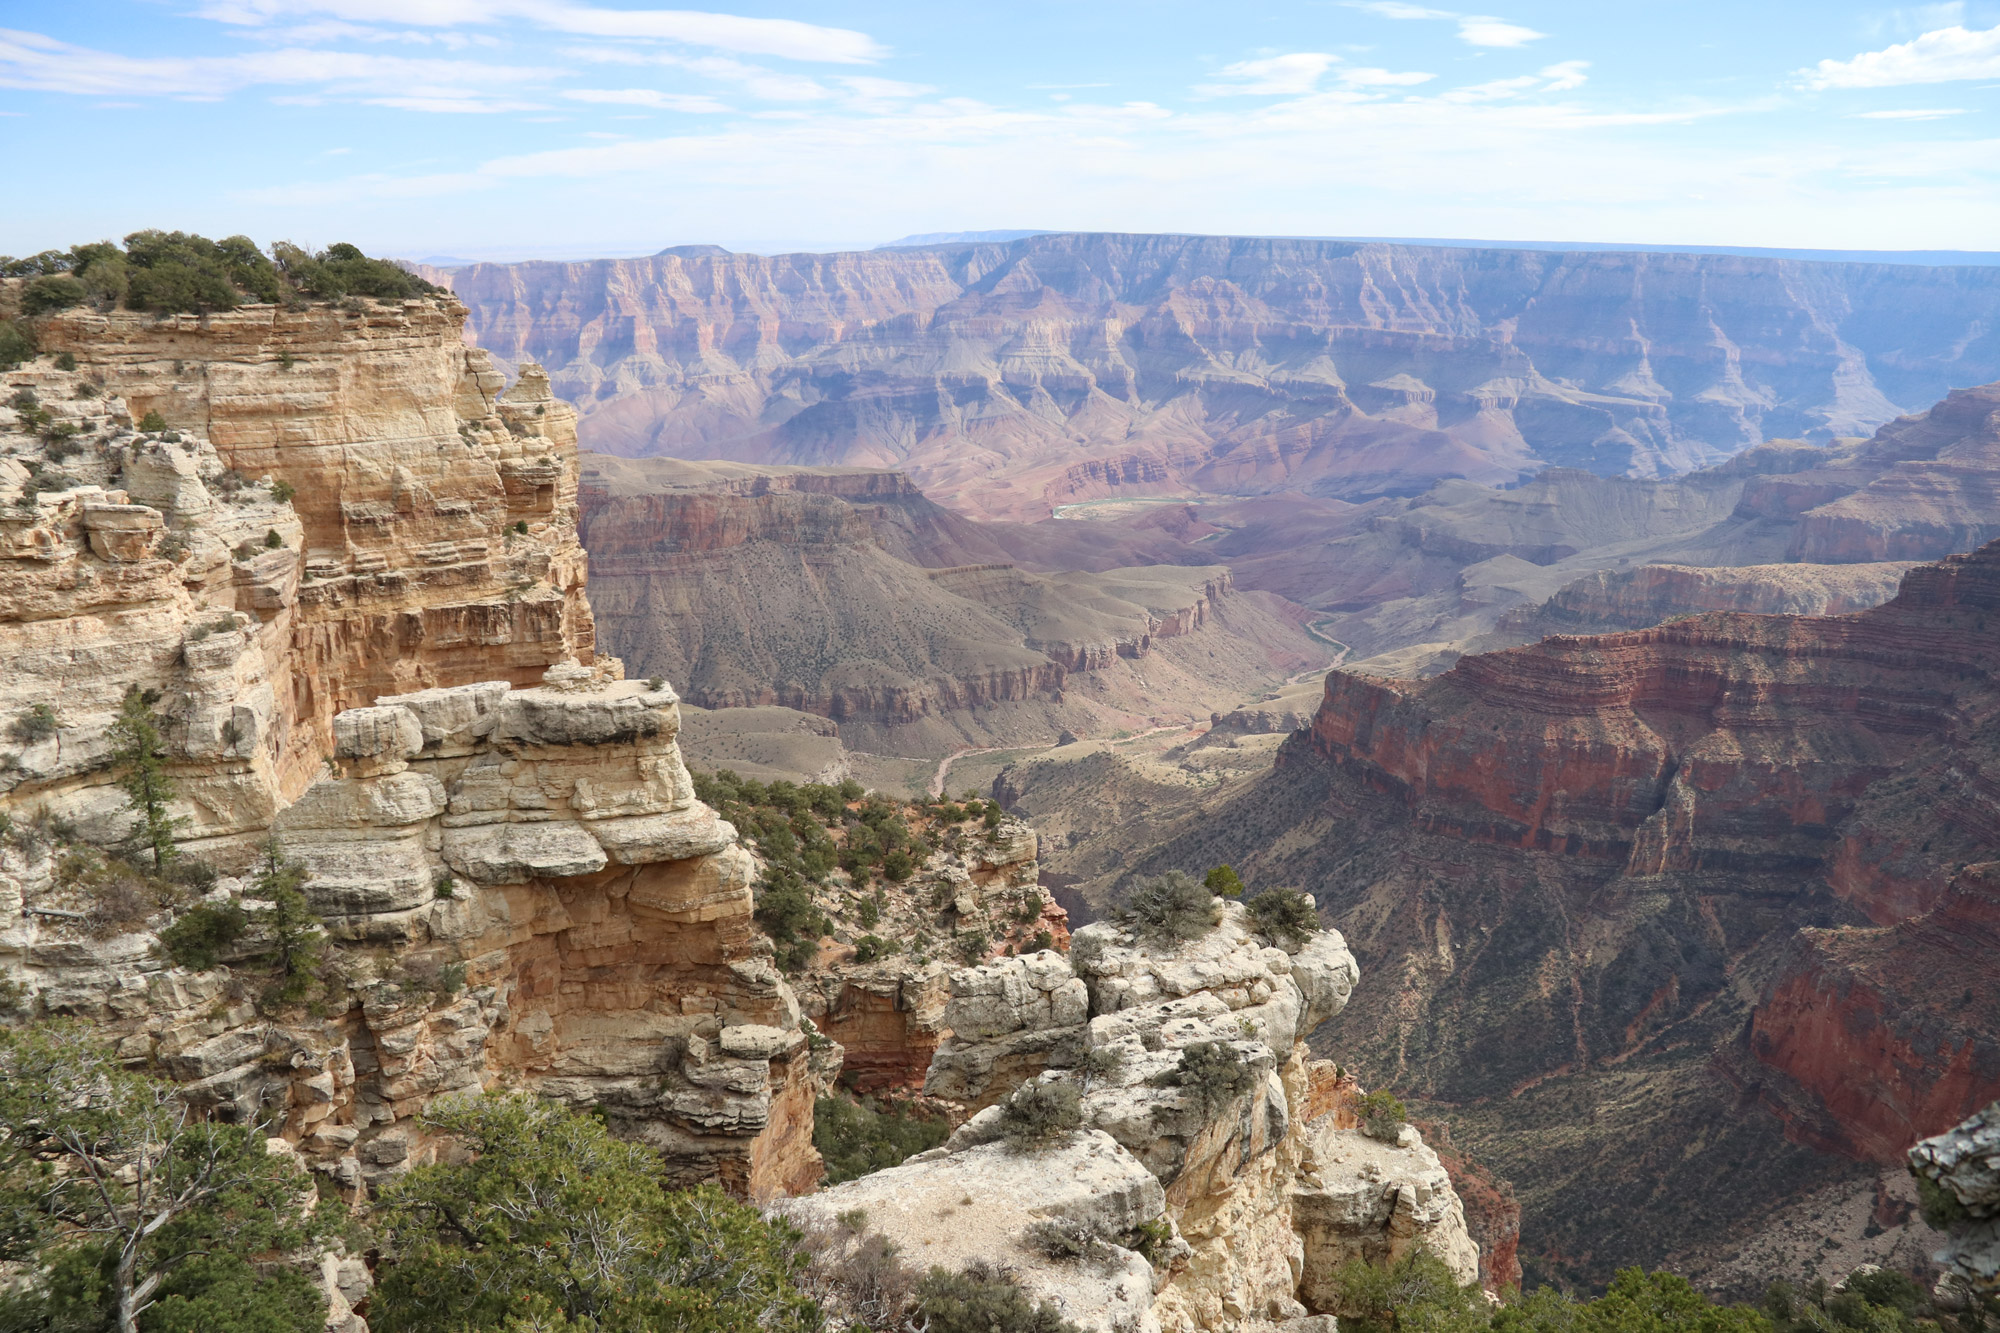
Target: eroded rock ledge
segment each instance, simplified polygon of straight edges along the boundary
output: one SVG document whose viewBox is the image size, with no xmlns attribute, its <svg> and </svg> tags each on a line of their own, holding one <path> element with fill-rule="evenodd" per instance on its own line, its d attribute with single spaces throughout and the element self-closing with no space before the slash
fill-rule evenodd
<svg viewBox="0 0 2000 1333">
<path fill-rule="evenodd" d="M 798 1216 L 829 1222 L 856 1209 L 918 1266 L 986 1260 L 1010 1266 L 1029 1289 L 1085 1328 L 1127 1330 L 1239 1329 L 1292 1322 L 1332 1311 L 1332 1273 L 1353 1257 L 1383 1263 L 1425 1244 L 1467 1282 L 1479 1276 L 1479 1257 L 1445 1168 L 1410 1127 L 1393 1143 L 1366 1138 L 1351 1111 L 1357 1089 L 1326 1062 L 1307 1062 L 1303 1037 L 1346 1005 L 1359 972 L 1340 934 L 1326 930 L 1289 949 L 1258 933 L 1243 907 L 1227 903 L 1219 926 L 1197 941 L 1169 947 L 1107 922 L 1077 930 L 1069 959 L 1053 952 L 1003 959 L 952 973 L 945 1022 L 951 1033 L 932 1060 L 925 1091 L 981 1108 L 944 1145 L 892 1168 L 788 1205 Z M 1003 1099 L 1029 1080 L 1075 1082 L 1080 1090 L 1084 1124 L 1044 1152 L 1022 1152 L 1003 1139 Z M 1221 1043 L 1237 1054 L 1251 1075 L 1251 1089 L 1216 1109 L 1165 1078 L 1194 1043 Z M 1053 1260 L 1033 1233 L 1058 1218 L 1097 1239 L 1081 1259 Z"/>
</svg>

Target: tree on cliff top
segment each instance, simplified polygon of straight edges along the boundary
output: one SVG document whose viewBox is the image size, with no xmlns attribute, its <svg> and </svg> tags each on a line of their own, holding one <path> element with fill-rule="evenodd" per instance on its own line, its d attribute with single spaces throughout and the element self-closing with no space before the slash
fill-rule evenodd
<svg viewBox="0 0 2000 1333">
<path fill-rule="evenodd" d="M 803 1262 L 794 1233 L 710 1186 L 688 1191 L 667 1190 L 653 1149 L 615 1139 L 599 1120 L 524 1095 L 495 1093 L 449 1100 L 425 1113 L 424 1128 L 456 1139 L 469 1156 L 417 1167 L 384 1190 L 376 1212 L 395 1262 L 385 1266 L 370 1307 L 369 1323 L 379 1333 L 481 1333 L 523 1327 L 618 1333 L 668 1328 L 694 1333 L 749 1329 L 803 1332 L 818 1325 L 818 1309 L 794 1285 Z"/>
<path fill-rule="evenodd" d="M 109 729 L 112 763 L 126 770 L 117 782 L 125 793 L 131 810 L 140 818 L 134 838 L 151 850 L 155 871 L 163 871 L 178 853 L 173 837 L 186 819 L 168 814 L 167 806 L 177 794 L 177 786 L 165 769 L 165 750 L 154 708 L 160 697 L 157 691 L 143 690 L 135 684 L 126 691 L 118 716 Z"/>
<path fill-rule="evenodd" d="M 371 258 L 351 244 L 339 243 L 313 255 L 288 242 L 276 242 L 269 257 L 246 235 L 216 241 L 190 232 L 146 230 L 127 235 L 123 245 L 97 242 L 19 259 L 0 257 L 0 276 L 26 278 L 20 305 L 25 315 L 41 314 L 87 302 L 159 313 L 205 313 L 232 309 L 245 302 L 296 303 L 301 297 L 328 300 L 354 294 L 389 299 L 429 295 L 443 290 L 389 261 Z"/>
<path fill-rule="evenodd" d="M 1174 942 L 1190 941 L 1206 935 L 1221 919 L 1221 910 L 1213 890 L 1180 870 L 1172 870 L 1162 876 L 1144 881 L 1133 891 L 1124 906 L 1122 915 L 1143 931 L 1160 935 Z"/>
<path fill-rule="evenodd" d="M 326 1304 L 303 1272 L 267 1259 L 298 1248 L 327 1229 L 327 1217 L 308 1210 L 310 1183 L 292 1160 L 267 1153 L 261 1128 L 220 1124 L 200 1117 L 171 1084 L 126 1070 L 82 1025 L 54 1024 L 0 1031 L 0 1260 L 25 1264 L 28 1279 L 0 1294 L 0 1329 L 193 1333 L 320 1333 Z"/>
</svg>

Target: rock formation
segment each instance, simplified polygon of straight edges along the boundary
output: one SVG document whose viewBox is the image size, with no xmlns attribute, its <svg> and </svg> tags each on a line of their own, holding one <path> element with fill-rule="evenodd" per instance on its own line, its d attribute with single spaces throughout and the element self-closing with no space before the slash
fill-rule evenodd
<svg viewBox="0 0 2000 1333">
<path fill-rule="evenodd" d="M 1575 637 L 1471 657 L 1421 683 L 1335 670 L 1311 728 L 1284 745 L 1272 777 L 1153 829 L 1154 851 L 1128 856 L 1118 875 L 1229 861 L 1253 884 L 1308 884 L 1375 974 L 1398 978 L 1359 996 L 1322 1038 L 1366 1076 L 1420 1095 L 1464 1146 L 1521 1190 L 1525 1264 L 1544 1275 L 1602 1276 L 1621 1262 L 1657 1263 L 1715 1246 L 1811 1191 L 1894 1166 L 1908 1144 L 2000 1096 L 1992 868 L 2000 853 L 1989 720 L 2000 703 L 1993 672 L 2000 613 L 2000 545 L 1908 571 L 1894 600 L 1860 614 L 1815 617 L 1708 612 L 1642 631 Z"/>
<path fill-rule="evenodd" d="M 89 1018 L 130 1058 L 155 1063 L 230 1118 L 266 1120 L 342 1190 L 362 1189 L 432 1152 L 413 1119 L 435 1097 L 501 1082 L 602 1109 L 623 1132 L 658 1145 L 678 1180 L 720 1180 L 753 1197 L 806 1189 L 818 1176 L 810 1107 L 838 1064 L 837 1046 L 813 1041 L 751 918 L 753 865 L 730 826 L 696 801 L 676 744 L 678 701 L 669 688 L 622 680 L 618 662 L 597 656 L 576 531 L 574 417 L 532 366 L 506 395 L 483 354 L 460 344 L 461 307 L 429 301 L 256 308 L 199 318 L 67 312 L 43 322 L 43 345 L 75 357 L 73 372 L 45 359 L 5 375 L 1 480 L 22 495 L 0 518 L 0 636 L 14 662 L 0 702 L 17 743 L 0 788 L 11 831 L 0 851 L 0 962 L 16 1012 Z M 129 823 L 106 730 L 131 687 L 154 692 L 188 854 L 208 857 L 225 873 L 202 901 L 164 901 L 109 915 L 87 843 L 115 844 Z M 159 933 L 189 910 L 255 902 L 246 867 L 268 835 L 306 872 L 306 895 L 331 944 L 312 1009 L 259 1001 L 263 926 L 226 947 L 220 967 L 196 972 L 161 957 Z"/>
<path fill-rule="evenodd" d="M 1346 1004 L 1358 971 L 1338 933 L 1324 932 L 1284 949 L 1256 933 L 1243 907 L 1228 903 L 1216 928 L 1198 940 L 1175 946 L 1105 922 L 1075 932 L 1069 959 L 1048 951 L 954 972 L 945 1020 L 952 1034 L 932 1059 L 926 1090 L 980 1108 L 940 1149 L 789 1205 L 794 1216 L 826 1223 L 843 1215 L 892 1240 L 912 1262 L 957 1267 L 974 1258 L 1009 1265 L 1029 1290 L 1087 1329 L 1183 1330 L 1252 1327 L 1334 1310 L 1333 1273 L 1351 1258 L 1384 1263 L 1422 1244 L 1469 1282 L 1480 1272 L 1461 1206 L 1437 1158 L 1407 1125 L 1393 1144 L 1366 1138 L 1347 1111 L 1354 1091 L 1328 1064 L 1306 1061 L 1303 1036 Z M 1039 1151 L 1008 1141 L 1003 1100 L 1026 1083 L 1069 1083 L 1080 1090 L 1081 1125 Z M 1217 1102 L 1172 1078 L 1191 1045 L 1224 1047 L 1246 1074 L 1244 1089 Z M 1053 1256 L 1041 1232 L 1056 1222 L 1072 1240 L 1073 1254 Z"/>
<path fill-rule="evenodd" d="M 1293 486 L 1326 495 L 1416 494 L 1443 476 L 1502 483 L 1551 463 L 1634 477 L 1680 473 L 1774 436 L 1855 437 L 1967 380 L 2000 374 L 1990 327 L 2000 288 L 1986 270 L 1818 264 L 1712 255 L 1551 253 L 1217 236 L 1060 235 L 832 255 L 738 256 L 705 248 L 634 260 L 466 266 L 437 276 L 470 305 L 477 341 L 505 360 L 549 364 L 564 395 L 587 405 L 585 439 L 602 451 L 776 463 L 897 465 L 940 501 L 983 517 L 1036 517 L 1067 501 L 1117 494 L 1256 494 Z"/>
<path fill-rule="evenodd" d="M 1120 568 L 1103 563 L 1121 547 L 1083 539 L 1097 524 L 1053 524 L 1058 541 L 1028 541 L 1017 526 L 974 524 L 929 502 L 898 473 L 754 468 L 592 458 L 584 481 L 582 532 L 590 551 L 593 600 L 605 643 L 634 671 L 675 680 L 700 708 L 781 706 L 832 718 L 851 749 L 935 757 L 971 745 L 1047 741 L 1064 729 L 1102 733 L 1194 716 L 1330 657 L 1298 624 L 1297 610 L 1266 594 L 1237 595 L 1226 567 L 1168 565 Z M 1088 568 L 1037 572 L 1058 556 L 1094 561 Z M 1017 547 L 1032 556 L 1025 568 L 1009 555 Z"/>
<path fill-rule="evenodd" d="M 1956 1214 L 1951 1247 L 1936 1257 L 1947 1266 L 1948 1277 L 1970 1293 L 1989 1300 L 2000 1288 L 2000 1106 L 1998 1102 L 1941 1135 L 1922 1141 L 1908 1152 L 1911 1172 L 1935 1191 L 1948 1212 Z"/>
</svg>

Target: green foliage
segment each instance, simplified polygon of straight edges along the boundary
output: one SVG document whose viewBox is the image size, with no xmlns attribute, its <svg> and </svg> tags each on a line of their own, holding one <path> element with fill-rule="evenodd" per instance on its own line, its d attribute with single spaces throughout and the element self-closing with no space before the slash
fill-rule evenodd
<svg viewBox="0 0 2000 1333">
<path fill-rule="evenodd" d="M 37 703 L 18 715 L 8 729 L 12 739 L 24 745 L 33 745 L 46 740 L 55 735 L 58 729 L 58 719 L 52 707 L 45 703 Z"/>
<path fill-rule="evenodd" d="M 302 1002 L 312 994 L 326 939 L 319 916 L 313 911 L 302 889 L 309 877 L 305 867 L 285 858 L 281 844 L 274 836 L 265 843 L 264 858 L 254 884 L 254 896 L 272 905 L 260 914 L 260 922 L 270 933 L 270 943 L 265 958 L 278 974 L 263 998 L 267 1005 L 280 1006 Z"/>
<path fill-rule="evenodd" d="M 1126 901 L 1121 915 L 1143 930 L 1177 942 L 1197 939 L 1208 933 L 1220 919 L 1221 911 L 1212 891 L 1183 872 L 1174 869 L 1163 876 L 1142 881 Z"/>
<path fill-rule="evenodd" d="M 129 807 L 139 818 L 138 840 L 151 850 L 155 870 L 162 870 L 178 853 L 173 836 L 186 820 L 167 813 L 167 804 L 177 796 L 177 786 L 166 771 L 164 747 L 153 705 L 158 701 L 158 692 L 142 690 L 133 684 L 124 696 L 119 715 L 108 730 L 112 764 L 125 770 L 117 782 L 126 795 Z"/>
<path fill-rule="evenodd" d="M 88 293 L 82 281 L 69 274 L 38 276 L 25 284 L 20 295 L 20 309 L 24 315 L 35 316 L 79 305 L 87 299 Z"/>
<path fill-rule="evenodd" d="M 1032 1152 L 1044 1150 L 1059 1143 L 1082 1124 L 1081 1095 L 1077 1086 L 1066 1080 L 1028 1082 L 1018 1088 L 1003 1105 L 1000 1124 L 1002 1135 L 1015 1152 Z"/>
<path fill-rule="evenodd" d="M 320 1333 L 325 1306 L 301 1273 L 261 1262 L 272 1253 L 299 1249 L 327 1226 L 299 1204 L 307 1180 L 291 1161 L 265 1153 L 262 1127 L 222 1125 L 194 1116 L 172 1084 L 127 1071 L 82 1025 L 52 1024 L 0 1030 L 0 1259 L 25 1263 L 34 1278 L 0 1296 L 0 1328 L 161 1333 Z"/>
<path fill-rule="evenodd" d="M 1356 1104 L 1356 1111 L 1362 1122 L 1363 1132 L 1372 1138 L 1388 1142 L 1395 1142 L 1407 1120 L 1407 1107 L 1386 1090 L 1377 1090 L 1366 1095 Z"/>
<path fill-rule="evenodd" d="M 234 901 L 217 904 L 202 904 L 181 915 L 159 935 L 162 950 L 174 965 L 197 971 L 211 970 L 217 965 L 223 952 L 243 937 L 249 922 L 248 913 Z"/>
<path fill-rule="evenodd" d="M 368 296 L 387 301 L 437 294 L 441 289 L 389 261 L 370 258 L 352 244 L 336 243 L 314 254 L 288 242 L 277 242 L 272 247 L 273 256 L 285 279 L 302 294 L 324 300 L 336 300 L 348 296 Z"/>
<path fill-rule="evenodd" d="M 1419 1249 L 1388 1265 L 1377 1267 L 1357 1258 L 1343 1265 L 1334 1275 L 1339 1325 L 1349 1333 L 1478 1333 L 1489 1326 L 1488 1306 L 1477 1284 L 1459 1284 L 1448 1267 L 1430 1252 Z"/>
<path fill-rule="evenodd" d="M 1964 1205 L 1955 1194 L 1927 1176 L 1914 1174 L 1919 1200 L 1920 1213 L 1927 1224 L 1938 1230 L 1947 1230 L 1968 1218 L 1969 1214 Z"/>
<path fill-rule="evenodd" d="M 290 483 L 283 480 L 277 480 L 272 483 L 272 497 L 274 502 L 280 504 L 288 504 L 296 497 L 296 490 Z"/>
<path fill-rule="evenodd" d="M 528 535 L 529 529 L 525 520 L 517 520 L 512 529 L 513 532 L 518 535 Z"/>
<path fill-rule="evenodd" d="M 803 876 L 796 870 L 782 864 L 768 866 L 757 887 L 754 917 L 773 943 L 777 963 L 785 972 L 796 973 L 810 964 L 817 952 L 819 940 L 831 930 L 831 922 L 816 904 Z"/>
<path fill-rule="evenodd" d="M 900 951 L 900 944 L 894 941 L 886 941 L 871 933 L 863 935 L 856 943 L 855 963 L 860 964 L 868 964 Z M 864 906 L 872 906 L 871 902 Z"/>
<path fill-rule="evenodd" d="M 1166 1084 L 1179 1087 L 1199 1108 L 1204 1116 L 1212 1118 L 1254 1087 L 1256 1081 L 1254 1071 L 1235 1047 L 1228 1042 L 1194 1042 L 1183 1048 L 1178 1064 L 1162 1078 Z"/>
<path fill-rule="evenodd" d="M 821 1098 L 815 1104 L 813 1143 L 826 1162 L 826 1185 L 833 1185 L 897 1165 L 914 1154 L 939 1146 L 951 1133 L 947 1118 L 922 1116 L 910 1108 L 893 1104 L 878 1108 L 875 1104 L 838 1095 Z"/>
<path fill-rule="evenodd" d="M 433 876 L 433 892 L 435 897 L 440 899 L 451 900 L 456 898 L 456 880 L 450 872 L 441 870 Z"/>
<path fill-rule="evenodd" d="M 78 366 L 73 352 L 62 351 L 53 358 L 56 369 L 66 372 L 74 372 Z M 86 383 L 78 386 L 78 397 L 95 397 L 95 387 Z"/>
<path fill-rule="evenodd" d="M 1491 1324 L 1496 1333 L 1771 1333 L 1772 1323 L 1764 1313 L 1752 1307 L 1716 1305 L 1677 1274 L 1631 1269 L 1621 1270 L 1603 1296 L 1588 1302 L 1575 1301 L 1555 1291 L 1540 1291 L 1494 1313 Z"/>
<path fill-rule="evenodd" d="M 1295 888 L 1275 888 L 1267 891 L 1250 900 L 1247 906 L 1256 929 L 1282 946 L 1288 943 L 1292 950 L 1298 949 L 1322 928 L 1315 906 L 1305 894 Z"/>
<path fill-rule="evenodd" d="M 1234 899 L 1242 897 L 1245 885 L 1231 866 L 1224 864 L 1210 869 L 1204 878 L 1204 885 L 1216 896 Z"/>
<path fill-rule="evenodd" d="M 137 429 L 144 433 L 164 433 L 168 428 L 167 423 L 161 414 L 156 410 L 148 410 L 138 422 Z"/>
<path fill-rule="evenodd" d="M 916 1325 L 930 1333 L 1080 1333 L 1076 1326 L 1063 1319 L 1054 1304 L 1036 1303 L 1002 1272 L 977 1262 L 958 1274 L 936 1266 L 918 1284 L 915 1304 L 920 1316 Z"/>
<path fill-rule="evenodd" d="M 269 529 L 266 534 L 263 543 L 266 549 L 277 549 L 283 547 L 284 543 L 281 535 L 274 529 Z"/>
<path fill-rule="evenodd" d="M 0 369 L 11 368 L 33 358 L 36 353 L 36 347 L 32 336 L 28 329 L 13 321 L 0 321 Z"/>
<path fill-rule="evenodd" d="M 537 1327 L 608 1333 L 661 1329 L 708 1333 L 753 1329 L 807 1333 L 818 1314 L 793 1284 L 801 1264 L 792 1233 L 709 1186 L 689 1191 L 666 1191 L 654 1151 L 615 1139 L 598 1119 L 525 1096 L 498 1093 L 447 1100 L 424 1114 L 425 1129 L 457 1139 L 465 1156 L 417 1167 L 384 1189 L 376 1213 L 393 1261 L 380 1274 L 368 1315 L 376 1333 L 489 1333 Z"/>
</svg>

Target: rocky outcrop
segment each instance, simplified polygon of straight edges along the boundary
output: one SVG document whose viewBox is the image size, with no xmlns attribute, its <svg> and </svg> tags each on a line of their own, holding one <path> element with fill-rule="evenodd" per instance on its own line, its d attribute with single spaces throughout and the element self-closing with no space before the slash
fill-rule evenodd
<svg viewBox="0 0 2000 1333">
<path fill-rule="evenodd" d="M 1909 1167 L 1921 1182 L 1927 1183 L 1956 1214 L 1950 1248 L 1936 1257 L 1962 1289 L 1987 1300 L 2000 1290 L 2000 1105 L 1996 1103 L 1944 1133 L 1916 1144 L 1908 1153 Z"/>
<path fill-rule="evenodd" d="M 1718 611 L 1819 616 L 1848 614 L 1878 606 L 1895 594 L 1908 562 L 1822 565 L 1780 564 L 1708 568 L 1678 565 L 1648 565 L 1625 572 L 1600 571 L 1568 585 L 1538 607 L 1509 613 L 1500 620 L 1499 631 L 1528 643 L 1555 633 L 1594 633 L 1651 627 L 1683 616 Z"/>
<path fill-rule="evenodd" d="M 584 433 L 602 451 L 776 463 L 893 463 L 943 502 L 988 517 L 1038 516 L 1066 501 L 1115 494 L 1258 493 L 1289 487 L 1336 495 L 1416 494 L 1441 476 L 1505 482 L 1550 463 L 1637 477 L 1681 472 L 1770 437 L 1859 435 L 1969 379 L 2000 374 L 1985 334 L 2000 292 L 1985 271 L 1818 264 L 1712 255 L 1570 254 L 1228 237 L 1051 234 L 1007 242 L 776 257 L 671 251 L 639 260 L 466 266 L 441 276 L 472 309 L 477 340 L 504 360 L 549 364 L 564 395 L 589 404 Z"/>
<path fill-rule="evenodd" d="M 1177 566 L 1109 567 L 1073 534 L 1097 524 L 1048 524 L 1069 536 L 1045 544 L 968 521 L 929 502 L 901 474 L 828 469 L 779 469 L 598 458 L 584 487 L 582 533 L 590 550 L 593 598 L 605 642 L 633 671 L 680 681 L 690 701 L 703 708 L 778 706 L 818 714 L 857 730 L 854 747 L 912 754 L 963 748 L 960 714 L 1013 709 L 1021 728 L 1053 737 L 1065 725 L 1087 724 L 1080 703 L 1060 713 L 1073 689 L 1151 713 L 1163 702 L 1134 666 L 1172 639 L 1221 639 L 1231 630 L 1275 650 L 1273 666 L 1326 659 L 1303 632 L 1235 594 L 1228 569 Z M 1258 667 L 1241 651 L 1189 647 L 1184 655 L 1198 689 L 1227 661 L 1232 672 Z M 1086 568 L 1037 573 L 1064 552 L 1085 560 Z M 1016 547 L 1035 557 L 1017 564 L 1008 553 Z"/>
<path fill-rule="evenodd" d="M 1447 1174 L 1411 1128 L 1394 1145 L 1367 1140 L 1354 1125 L 1331 1066 L 1305 1062 L 1302 1036 L 1346 1004 L 1357 970 L 1339 935 L 1326 931 L 1287 951 L 1255 933 L 1243 908 L 1231 903 L 1208 936 L 1177 946 L 1148 940 L 1108 922 L 1076 931 L 1069 960 L 1051 952 L 1002 959 L 952 975 L 951 1036 L 933 1059 L 926 1090 L 981 1108 L 940 1149 L 791 1206 L 807 1219 L 857 1216 L 920 1263 L 1001 1262 L 1083 1328 L 1186 1330 L 1259 1326 L 1334 1310 L 1333 1270 L 1353 1257 L 1380 1263 L 1424 1244 L 1470 1282 L 1480 1266 Z M 1004 1138 L 1002 1099 L 1026 1082 L 1076 1083 L 1084 1123 L 1046 1150 L 1021 1149 Z M 1228 1050 L 1245 1075 L 1244 1087 L 1217 1103 L 1174 1079 L 1184 1051 L 1200 1043 Z M 1036 1229 L 1063 1220 L 1082 1241 L 1074 1258 L 1054 1258 Z"/>
<path fill-rule="evenodd" d="M 0 425 L 14 433 L 0 481 L 19 495 L 0 520 L 0 638 L 15 664 L 0 697 L 17 750 L 0 782 L 0 967 L 15 1014 L 80 1016 L 229 1119 L 268 1122 L 339 1190 L 363 1191 L 435 1152 L 415 1119 L 436 1098 L 503 1083 L 599 1109 L 621 1133 L 656 1145 L 677 1181 L 718 1180 L 753 1198 L 808 1189 L 820 1172 L 811 1144 L 813 1099 L 838 1067 L 838 1046 L 812 1036 L 751 919 L 754 864 L 729 825 L 696 800 L 677 747 L 678 697 L 662 683 L 624 682 L 618 661 L 597 656 L 576 531 L 574 413 L 526 366 L 512 389 L 457 337 L 464 311 L 447 300 L 242 309 L 197 319 L 67 311 L 44 322 L 42 344 L 75 357 L 73 372 L 44 359 L 8 374 Z M 130 689 L 155 701 L 186 854 L 211 859 L 223 872 L 203 901 L 171 886 L 133 887 L 96 857 L 129 827 L 107 728 Z M 302 871 L 306 901 L 323 923 L 325 961 L 280 997 L 270 981 L 272 939 L 248 871 L 270 837 Z M 190 911 L 236 903 L 252 924 L 207 971 L 164 958 L 160 933 Z"/>
</svg>

